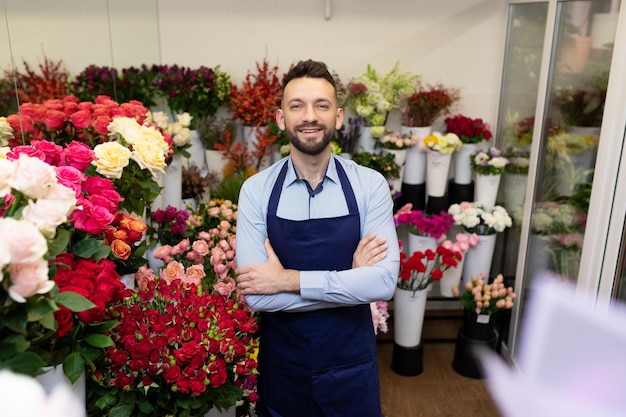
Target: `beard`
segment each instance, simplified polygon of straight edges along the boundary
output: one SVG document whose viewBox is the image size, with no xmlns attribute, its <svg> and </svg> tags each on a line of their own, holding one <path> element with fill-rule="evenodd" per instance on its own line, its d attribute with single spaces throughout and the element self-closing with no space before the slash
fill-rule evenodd
<svg viewBox="0 0 626 417">
<path fill-rule="evenodd" d="M 299 151 L 308 155 L 318 155 L 328 146 L 335 136 L 335 130 L 326 128 L 325 126 L 316 124 L 303 124 L 297 126 L 293 129 L 286 128 L 285 132 L 291 144 Z M 321 128 L 323 132 L 323 137 L 321 141 L 317 142 L 302 140 L 298 137 L 298 131 L 307 128 Z"/>
</svg>

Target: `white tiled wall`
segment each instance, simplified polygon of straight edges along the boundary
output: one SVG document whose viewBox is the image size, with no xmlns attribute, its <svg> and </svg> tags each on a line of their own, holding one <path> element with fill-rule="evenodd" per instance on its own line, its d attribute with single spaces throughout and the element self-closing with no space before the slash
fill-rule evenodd
<svg viewBox="0 0 626 417">
<path fill-rule="evenodd" d="M 401 70 L 421 74 L 425 81 L 461 87 L 463 100 L 458 112 L 495 124 L 506 23 L 506 3 L 501 0 L 331 0 L 332 16 L 328 21 L 324 17 L 324 0 L 0 0 L 0 69 L 10 69 L 12 60 L 19 69 L 24 60 L 34 67 L 46 56 L 56 62 L 61 59 L 68 70 L 75 75 L 90 64 L 113 66 L 120 68 L 158 63 L 195 67 L 220 65 L 236 83 L 264 57 L 284 71 L 297 60 L 311 58 L 325 61 L 345 82 L 365 71 L 368 63 L 384 74 L 399 60 Z M 399 120 L 397 115 L 392 115 L 391 124 Z"/>
</svg>

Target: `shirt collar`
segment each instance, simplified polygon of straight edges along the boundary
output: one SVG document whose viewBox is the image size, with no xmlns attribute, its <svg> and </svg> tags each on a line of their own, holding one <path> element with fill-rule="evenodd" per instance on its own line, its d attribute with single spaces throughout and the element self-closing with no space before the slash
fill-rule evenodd
<svg viewBox="0 0 626 417">
<path fill-rule="evenodd" d="M 331 154 L 331 157 L 325 173 L 325 178 L 327 178 L 335 183 L 339 183 L 339 178 L 337 172 L 336 164 L 337 162 L 335 156 Z M 285 181 L 286 184 L 291 185 L 299 179 L 291 158 L 290 156 L 288 159 L 288 170 L 286 174 Z"/>
</svg>

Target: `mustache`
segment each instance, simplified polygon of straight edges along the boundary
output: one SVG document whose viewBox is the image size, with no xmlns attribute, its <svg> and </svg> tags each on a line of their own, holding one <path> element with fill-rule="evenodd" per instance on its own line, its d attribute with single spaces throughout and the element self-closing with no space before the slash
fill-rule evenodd
<svg viewBox="0 0 626 417">
<path fill-rule="evenodd" d="M 305 123 L 303 124 L 298 125 L 294 128 L 297 130 L 300 130 L 310 128 L 319 129 L 324 130 L 325 128 L 324 126 L 316 123 Z"/>
</svg>

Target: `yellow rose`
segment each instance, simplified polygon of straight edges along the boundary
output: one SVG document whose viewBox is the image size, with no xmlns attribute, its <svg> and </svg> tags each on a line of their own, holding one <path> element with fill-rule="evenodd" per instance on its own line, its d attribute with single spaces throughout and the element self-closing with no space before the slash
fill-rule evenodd
<svg viewBox="0 0 626 417">
<path fill-rule="evenodd" d="M 134 149 L 130 157 L 137 162 L 141 169 L 147 169 L 154 175 L 160 172 L 163 172 L 166 165 L 165 160 L 165 156 L 158 144 L 153 141 L 143 139 L 135 144 L 134 145 Z"/>
<path fill-rule="evenodd" d="M 96 171 L 102 175 L 110 179 L 117 179 L 121 178 L 123 170 L 129 163 L 131 155 L 131 151 L 127 148 L 117 142 L 106 142 L 96 146 L 94 149 L 95 155 L 97 159 L 91 163 L 96 166 Z"/>
<path fill-rule="evenodd" d="M 142 137 L 141 125 L 133 118 L 125 117 L 115 117 L 109 124 L 107 127 L 112 137 L 122 138 L 127 144 L 133 144 Z"/>
</svg>

